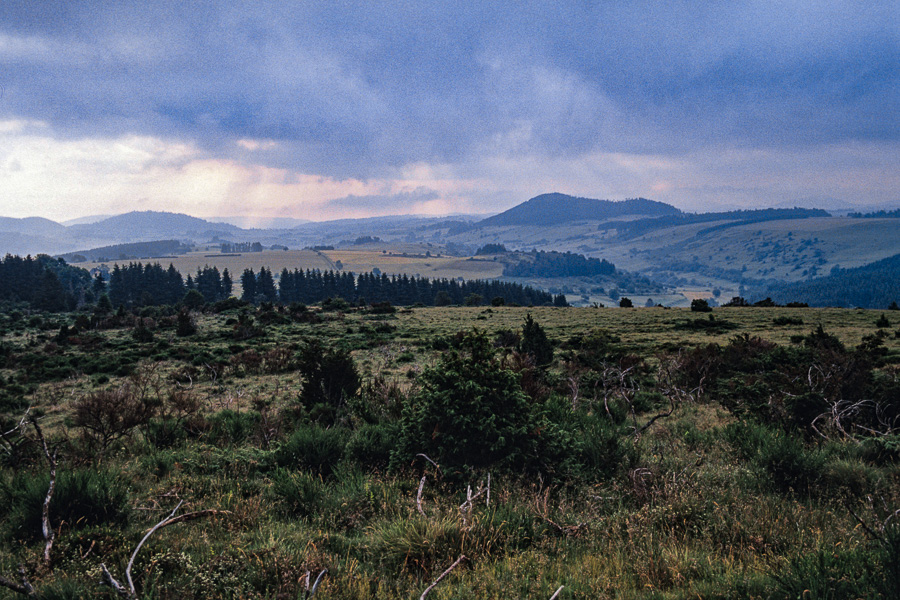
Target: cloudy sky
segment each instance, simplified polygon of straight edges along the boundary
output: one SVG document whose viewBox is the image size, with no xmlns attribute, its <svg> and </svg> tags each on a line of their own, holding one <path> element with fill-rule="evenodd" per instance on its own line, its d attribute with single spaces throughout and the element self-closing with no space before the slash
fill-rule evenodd
<svg viewBox="0 0 900 600">
<path fill-rule="evenodd" d="M 431 214 L 499 212 L 546 191 L 598 198 L 648 197 L 694 211 L 796 204 L 900 205 L 900 1 L 645 1 L 490 2 L 402 1 L 257 2 L 5 0 L 0 5 L 0 216 L 42 216 L 57 220 L 138 210 L 169 210 L 205 217 L 236 215 L 322 219 L 404 213 Z"/>
</svg>

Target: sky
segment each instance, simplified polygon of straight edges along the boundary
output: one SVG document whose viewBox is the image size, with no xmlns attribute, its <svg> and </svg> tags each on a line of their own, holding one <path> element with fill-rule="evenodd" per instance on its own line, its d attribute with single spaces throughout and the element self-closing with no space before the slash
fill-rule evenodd
<svg viewBox="0 0 900 600">
<path fill-rule="evenodd" d="M 322 220 L 396 214 L 498 213 L 541 193 L 558 192 L 599 199 L 652 198 L 693 212 L 775 206 L 900 207 L 900 1 L 610 1 L 516 2 L 388 1 L 268 2 L 5 0 L 0 4 L 0 216 L 66 219 L 139 210 L 177 211 L 201 217 L 244 216 Z"/>
</svg>

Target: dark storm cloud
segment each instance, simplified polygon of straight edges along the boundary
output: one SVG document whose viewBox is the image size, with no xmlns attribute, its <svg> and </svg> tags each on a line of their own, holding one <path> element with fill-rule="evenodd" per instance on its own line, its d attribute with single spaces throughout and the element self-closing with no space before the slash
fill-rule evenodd
<svg viewBox="0 0 900 600">
<path fill-rule="evenodd" d="M 723 145 L 776 147 L 847 141 L 897 140 L 900 135 L 899 3 L 569 2 L 561 6 L 540 2 L 453 3 L 395 2 L 263 3 L 148 2 L 13 2 L 0 5 L 0 118 L 38 118 L 68 136 L 135 133 L 190 139 L 217 156 L 239 156 L 238 138 L 273 139 L 281 144 L 261 156 L 268 164 L 338 176 L 371 177 L 411 162 L 458 163 L 484 152 L 572 155 L 588 152 L 678 153 Z"/>
</svg>

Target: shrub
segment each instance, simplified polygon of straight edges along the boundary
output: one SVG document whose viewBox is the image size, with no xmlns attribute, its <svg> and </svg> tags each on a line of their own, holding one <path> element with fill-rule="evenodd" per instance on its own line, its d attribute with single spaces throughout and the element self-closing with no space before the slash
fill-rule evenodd
<svg viewBox="0 0 900 600">
<path fill-rule="evenodd" d="M 223 410 L 207 418 L 209 425 L 207 441 L 212 444 L 219 446 L 224 445 L 238 445 L 246 441 L 258 428 L 261 417 L 260 413 L 254 411 L 246 412 L 238 412 L 231 410 Z"/>
<path fill-rule="evenodd" d="M 144 396 L 133 385 L 127 384 L 115 389 L 99 390 L 86 395 L 74 403 L 74 423 L 81 429 L 83 437 L 92 448 L 105 452 L 112 443 L 130 436 L 133 430 L 148 423 L 153 416 L 155 408 L 152 400 Z"/>
<path fill-rule="evenodd" d="M 691 301 L 690 310 L 694 312 L 711 312 L 712 309 L 706 299 L 696 298 Z"/>
<path fill-rule="evenodd" d="M 193 335 L 197 332 L 197 327 L 187 308 L 183 308 L 177 315 L 177 319 L 176 334 L 181 337 L 185 337 Z"/>
<path fill-rule="evenodd" d="M 391 454 L 395 448 L 399 430 L 399 426 L 395 424 L 379 423 L 375 424 L 364 424 L 352 434 L 347 444 L 345 452 L 347 458 L 368 469 L 384 469 L 389 465 Z"/>
<path fill-rule="evenodd" d="M 127 488 L 119 473 L 103 469 L 79 469 L 74 471 L 60 470 L 50 506 L 51 526 L 58 527 L 63 520 L 70 527 L 77 528 L 107 524 L 120 525 L 126 523 L 129 512 L 129 502 Z M 0 480 L 0 496 L 3 505 L 9 507 L 6 519 L 6 526 L 9 534 L 18 539 L 33 539 L 41 537 L 42 511 L 49 484 L 49 473 L 36 474 L 18 473 L 10 481 Z"/>
<path fill-rule="evenodd" d="M 348 436 L 346 430 L 337 428 L 325 429 L 315 425 L 300 427 L 278 450 L 275 457 L 278 465 L 283 467 L 306 468 L 323 475 L 330 475 L 343 456 Z"/>
<path fill-rule="evenodd" d="M 310 473 L 293 471 L 286 469 L 278 469 L 271 475 L 272 485 L 272 492 L 289 513 L 301 517 L 311 517 L 319 513 L 321 506 L 326 497 L 326 486 L 320 478 Z"/>
<path fill-rule="evenodd" d="M 303 386 L 299 398 L 301 403 L 309 409 L 321 405 L 330 411 L 332 420 L 338 416 L 338 410 L 343 408 L 348 398 L 356 395 L 360 388 L 361 381 L 349 351 L 341 348 L 325 349 L 317 339 L 306 344 L 299 353 L 297 368 L 303 379 Z"/>
<path fill-rule="evenodd" d="M 554 351 L 553 347 L 544 330 L 532 317 L 528 312 L 522 330 L 521 341 L 519 345 L 519 351 L 525 354 L 532 356 L 537 366 L 544 366 L 550 364 L 553 358 Z"/>
<path fill-rule="evenodd" d="M 445 354 L 439 364 L 424 371 L 420 378 L 422 391 L 404 406 L 398 450 L 391 459 L 394 464 L 405 463 L 422 451 L 441 464 L 450 467 L 472 466 L 476 467 L 500 464 L 509 466 L 531 456 L 529 435 L 533 422 L 527 398 L 515 373 L 500 367 L 495 358 L 490 340 L 483 332 L 472 332 L 461 337 L 458 346 Z"/>
<path fill-rule="evenodd" d="M 773 324 L 777 326 L 792 326 L 790 325 L 798 326 L 803 325 L 803 321 L 801 318 L 787 317 L 780 316 L 773 319 Z"/>
</svg>

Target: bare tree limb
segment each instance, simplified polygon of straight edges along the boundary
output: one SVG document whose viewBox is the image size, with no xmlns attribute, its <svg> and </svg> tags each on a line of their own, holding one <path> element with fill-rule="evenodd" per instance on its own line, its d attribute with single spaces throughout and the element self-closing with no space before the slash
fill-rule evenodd
<svg viewBox="0 0 900 600">
<path fill-rule="evenodd" d="M 418 457 L 422 457 L 427 461 L 437 468 L 440 472 L 441 467 L 435 462 L 426 455 L 422 453 L 420 453 L 415 456 Z"/>
<path fill-rule="evenodd" d="M 422 497 L 423 491 L 427 476 L 423 475 L 420 481 L 418 489 L 416 502 L 418 511 L 421 515 L 426 516 L 422 506 Z"/>
<path fill-rule="evenodd" d="M 35 596 L 35 590 L 28 580 L 27 573 L 23 564 L 18 565 L 18 571 L 21 580 L 21 584 L 18 584 L 4 577 L 0 577 L 0 585 L 18 593 L 29 596 Z"/>
<path fill-rule="evenodd" d="M 130 597 L 131 595 L 128 590 L 117 581 L 115 579 L 106 567 L 105 563 L 101 563 L 102 577 L 101 584 L 107 585 L 117 592 L 121 596 L 126 597 Z"/>
<path fill-rule="evenodd" d="M 26 410 L 18 424 L 8 431 L 0 434 L 0 438 L 5 438 L 10 435 L 14 433 L 19 429 L 24 427 L 24 426 L 28 420 L 30 411 L 32 407 L 30 405 Z"/>
<path fill-rule="evenodd" d="M 185 501 L 181 500 L 169 516 L 160 521 L 149 530 L 138 544 L 131 556 L 126 568 L 127 590 L 112 577 L 105 565 L 101 565 L 103 570 L 104 582 L 112 587 L 121 595 L 136 599 L 137 594 L 131 574 L 132 567 L 138 553 L 145 542 L 158 530 L 174 524 L 220 514 L 231 514 L 230 512 L 212 509 L 190 512 L 176 517 L 175 514 Z"/>
<path fill-rule="evenodd" d="M 419 599 L 420 600 L 424 600 L 429 593 L 455 568 L 463 561 L 467 559 L 465 555 L 462 555 L 439 576 L 429 587 L 424 590 Z"/>
<path fill-rule="evenodd" d="M 222 515 L 232 515 L 231 511 L 212 509 L 205 509 L 207 510 L 196 511 L 165 519 L 157 529 L 161 529 L 178 523 L 194 520 L 211 516 Z"/>
<path fill-rule="evenodd" d="M 312 587 L 307 596 L 306 595 L 307 600 L 313 596 L 317 592 L 318 588 L 324 577 L 328 572 L 327 568 L 324 568 L 317 577 Z"/>
<path fill-rule="evenodd" d="M 136 597 L 136 590 L 131 575 L 131 570 L 135 559 L 142 546 L 151 535 L 157 530 L 165 526 L 169 520 L 173 519 L 176 513 L 183 503 L 185 501 L 181 500 L 169 516 L 161 521 L 151 528 L 138 544 L 131 556 L 126 568 L 126 577 L 131 595 Z"/>
<path fill-rule="evenodd" d="M 50 552 L 55 540 L 55 533 L 50 525 L 49 510 L 50 504 L 55 490 L 57 465 L 56 454 L 55 452 L 51 455 L 48 445 L 36 418 L 32 417 L 31 422 L 41 443 L 50 467 L 50 479 L 47 493 L 42 508 L 42 533 L 45 540 L 45 546 L 43 554 L 44 565 L 49 567 L 50 563 Z"/>
</svg>

